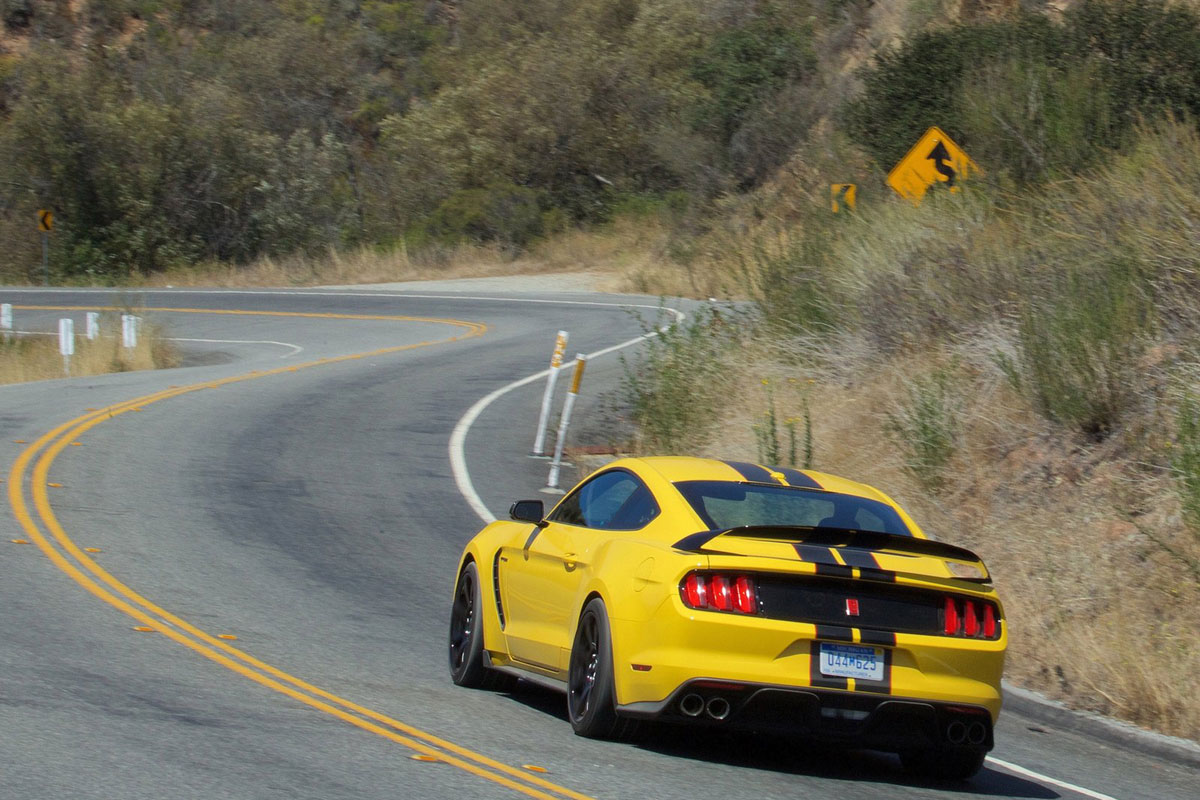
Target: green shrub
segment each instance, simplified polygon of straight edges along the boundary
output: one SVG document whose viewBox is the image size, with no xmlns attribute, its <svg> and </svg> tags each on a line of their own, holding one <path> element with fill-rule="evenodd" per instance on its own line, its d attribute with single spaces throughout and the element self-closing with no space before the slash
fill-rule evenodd
<svg viewBox="0 0 1200 800">
<path fill-rule="evenodd" d="M 879 53 L 872 64 L 862 71 L 863 91 L 843 109 L 843 119 L 853 139 L 868 149 L 885 170 L 899 161 L 927 128 L 936 124 L 965 147 L 971 142 L 963 125 L 960 98 L 964 79 L 971 71 L 1000 58 L 1024 57 L 1036 62 L 1054 63 L 1063 49 L 1063 32 L 1043 15 L 1023 13 L 1010 20 L 980 24 L 960 24 L 918 34 L 899 47 Z"/>
<path fill-rule="evenodd" d="M 1008 172 L 1021 181 L 1077 170 L 1094 162 L 1100 152 L 1124 142 L 1126 134 L 1142 118 L 1165 113 L 1200 115 L 1200 17 L 1184 6 L 1162 0 L 1084 0 L 1066 12 L 1060 25 L 1042 14 L 1020 12 L 1005 20 L 980 24 L 962 23 L 917 34 L 899 47 L 880 53 L 862 73 L 863 91 L 843 108 L 842 116 L 849 131 L 887 170 L 899 161 L 926 128 L 937 124 L 958 141 L 987 171 Z"/>
<path fill-rule="evenodd" d="M 1015 180 L 1026 182 L 1079 173 L 1122 143 L 1124 129 L 1119 120 L 1121 112 L 1095 60 L 1054 67 L 1039 59 L 1007 59 L 987 65 L 968 77 L 962 93 L 963 127 L 971 133 L 971 156 L 979 164 L 1002 165 Z"/>
<path fill-rule="evenodd" d="M 1200 403 L 1195 396 L 1189 394 L 1182 399 L 1176 413 L 1176 433 L 1174 445 L 1171 451 L 1170 466 L 1180 498 L 1185 520 L 1195 531 L 1200 531 Z"/>
<path fill-rule="evenodd" d="M 907 382 L 904 397 L 899 400 L 897 410 L 887 415 L 886 430 L 892 435 L 904 454 L 906 471 L 926 490 L 937 491 L 945 484 L 945 472 L 958 449 L 961 435 L 962 399 L 954 384 L 952 369 L 944 368 Z"/>
<path fill-rule="evenodd" d="M 619 394 L 619 403 L 635 423 L 639 438 L 634 448 L 644 454 L 684 454 L 702 445 L 728 400 L 735 376 L 728 360 L 746 330 L 746 320 L 738 320 L 712 307 L 703 307 L 683 323 L 674 326 L 648 340 L 641 353 L 635 360 L 622 359 L 624 373 Z"/>
<path fill-rule="evenodd" d="M 496 183 L 486 188 L 459 190 L 442 202 L 429 219 L 427 227 L 432 237 L 449 242 L 468 240 L 480 242 L 494 242 L 517 247 L 523 246 L 542 233 L 542 213 L 538 203 L 538 194 L 534 190 L 509 183 Z"/>
<path fill-rule="evenodd" d="M 697 129 L 713 131 L 719 141 L 727 144 L 747 119 L 749 112 L 763 100 L 781 89 L 787 82 L 797 80 L 813 70 L 816 62 L 810 42 L 811 34 L 806 30 L 797 30 L 784 25 L 769 13 L 737 27 L 719 33 L 703 53 L 698 55 L 692 68 L 692 77 L 709 90 L 709 96 L 693 109 L 693 123 Z"/>
<path fill-rule="evenodd" d="M 1018 363 L 1002 362 L 1014 387 L 1025 393 L 1042 415 L 1097 439 L 1105 438 L 1140 401 L 1143 376 L 1141 362 L 1157 324 L 1147 282 L 1137 263 L 1128 257 L 1113 257 L 1091 269 L 1075 268 L 1028 301 L 1018 323 Z"/>
</svg>

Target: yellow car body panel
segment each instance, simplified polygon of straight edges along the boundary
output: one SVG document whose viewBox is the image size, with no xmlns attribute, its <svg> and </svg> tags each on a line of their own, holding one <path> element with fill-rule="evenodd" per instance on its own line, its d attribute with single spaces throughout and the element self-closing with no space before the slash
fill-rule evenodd
<svg viewBox="0 0 1200 800">
<path fill-rule="evenodd" d="M 659 513 L 637 530 L 608 530 L 564 522 L 559 511 L 574 495 L 570 492 L 542 522 L 500 521 L 488 525 L 468 543 L 459 568 L 474 560 L 480 577 L 483 646 L 488 665 L 566 682 L 579 617 L 590 599 L 602 598 L 610 624 L 614 700 L 618 712 L 650 716 L 672 713 L 681 691 L 695 682 L 713 681 L 776 690 L 820 691 L 821 702 L 836 705 L 836 697 L 917 701 L 947 708 L 985 709 L 992 724 L 1001 710 L 1001 678 L 1007 641 L 1007 620 L 983 565 L 972 554 L 933 542 L 892 499 L 870 486 L 828 474 L 698 458 L 661 457 L 618 460 L 580 482 L 615 470 L 633 475 L 653 496 Z M 703 541 L 713 528 L 679 489 L 699 481 L 741 486 L 802 487 L 817 498 L 842 495 L 876 502 L 894 511 L 909 538 L 890 538 L 868 552 L 853 539 L 807 546 L 804 531 L 795 539 L 734 531 Z M 928 625 L 920 631 L 858 627 L 855 619 L 815 621 L 690 608 L 681 587 L 689 572 L 751 576 L 762 591 L 788 592 L 794 584 L 819 591 L 858 614 L 859 591 L 864 605 L 908 604 L 926 620 L 945 620 L 935 609 L 945 596 L 955 598 L 959 608 L 994 608 L 996 633 L 991 639 L 947 634 Z M 882 681 L 823 675 L 817 655 L 822 642 L 872 648 L 885 667 Z M 973 581 L 955 576 L 975 570 L 984 577 Z M 691 535 L 701 544 L 680 546 Z"/>
</svg>

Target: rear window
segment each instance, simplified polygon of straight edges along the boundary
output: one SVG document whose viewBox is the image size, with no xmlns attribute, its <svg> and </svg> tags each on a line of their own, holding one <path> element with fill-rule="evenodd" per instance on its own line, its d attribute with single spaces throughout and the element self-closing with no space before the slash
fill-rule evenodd
<svg viewBox="0 0 1200 800">
<path fill-rule="evenodd" d="M 912 536 L 911 532 L 893 508 L 881 502 L 855 496 L 803 488 L 718 481 L 687 481 L 674 484 L 712 531 L 747 526 L 799 526 L 840 528 Z"/>
</svg>

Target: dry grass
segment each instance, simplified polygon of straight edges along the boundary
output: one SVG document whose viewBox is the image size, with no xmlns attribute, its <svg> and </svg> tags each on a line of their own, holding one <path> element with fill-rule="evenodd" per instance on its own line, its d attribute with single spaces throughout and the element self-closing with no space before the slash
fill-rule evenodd
<svg viewBox="0 0 1200 800">
<path fill-rule="evenodd" d="M 753 459 L 757 449 L 752 426 L 766 411 L 766 395 L 758 389 L 763 378 L 771 379 L 779 415 L 796 415 L 806 402 L 812 417 L 816 469 L 851 476 L 884 489 L 909 510 L 930 535 L 976 549 L 989 564 L 1006 607 L 1011 635 L 1007 678 L 1077 706 L 1113 715 L 1168 733 L 1200 739 L 1200 709 L 1190 677 L 1200 668 L 1200 584 L 1179 555 L 1200 560 L 1200 538 L 1185 526 L 1169 476 L 1142 463 L 1139 443 L 1119 436 L 1097 446 L 1045 423 L 987 359 L 979 359 L 979 344 L 912 354 L 880 362 L 853 356 L 863 345 L 849 338 L 811 357 L 810 367 L 765 351 L 743 363 L 739 382 L 747 391 L 733 393 L 720 428 L 702 454 Z M 965 412 L 961 445 L 938 493 L 923 490 L 906 466 L 904 454 L 886 427 L 908 380 L 955 363 Z M 835 353 L 844 360 L 837 369 L 823 358 Z"/>
<path fill-rule="evenodd" d="M 164 336 L 160 328 L 153 324 L 145 324 L 142 329 L 136 347 L 129 349 L 123 348 L 120 336 L 102 336 L 93 341 L 77 335 L 75 354 L 69 358 L 69 372 L 58 348 L 57 335 L 14 335 L 5 340 L 0 340 L 0 384 L 18 383 L 59 378 L 172 367 L 179 363 L 178 351 Z M 119 330 L 119 320 L 107 319 L 102 322 L 102 330 Z"/>
<path fill-rule="evenodd" d="M 623 291 L 646 281 L 639 275 L 652 273 L 666 259 L 667 230 L 656 218 L 626 219 L 592 230 L 573 230 L 549 238 L 537 244 L 529 253 L 514 258 L 499 246 L 465 245 L 412 252 L 403 247 L 392 250 L 365 248 L 349 251 L 334 250 L 319 256 L 298 255 L 281 258 L 264 258 L 247 265 L 209 264 L 135 277 L 128 283 L 132 287 L 196 286 L 243 287 L 345 285 L 572 272 L 599 273 L 602 290 Z"/>
</svg>

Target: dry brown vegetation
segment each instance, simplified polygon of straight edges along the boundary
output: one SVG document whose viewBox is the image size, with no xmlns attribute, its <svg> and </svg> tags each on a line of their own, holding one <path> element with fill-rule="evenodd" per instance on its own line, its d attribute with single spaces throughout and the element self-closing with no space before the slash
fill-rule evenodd
<svg viewBox="0 0 1200 800">
<path fill-rule="evenodd" d="M 75 353 L 66 364 L 60 354 L 57 335 L 14 334 L 0 341 L 0 384 L 5 384 L 177 366 L 179 359 L 178 352 L 159 327 L 153 323 L 142 326 L 136 347 L 127 349 L 122 344 L 120 336 L 104 335 L 92 341 L 77 335 Z M 114 317 L 102 320 L 102 330 L 119 330 L 119 320 Z"/>
<path fill-rule="evenodd" d="M 804 218 L 759 221 L 741 240 L 730 236 L 712 245 L 712 254 L 724 253 L 725 276 L 745 276 L 748 293 L 769 313 L 749 341 L 722 349 L 714 335 L 679 336 L 657 347 L 653 372 L 626 386 L 626 403 L 652 435 L 634 443 L 642 451 L 671 451 L 681 446 L 712 455 L 766 460 L 771 442 L 780 460 L 789 460 L 791 432 L 811 424 L 812 467 L 881 486 L 935 536 L 976 549 L 988 561 L 1005 602 L 1012 638 L 1007 677 L 1081 708 L 1089 708 L 1183 737 L 1200 738 L 1200 706 L 1190 678 L 1200 668 L 1200 525 L 1196 397 L 1200 396 L 1196 266 L 1200 250 L 1200 137 L 1190 124 L 1167 122 L 1138 132 L 1137 144 L 1099 169 L 1051 184 L 1043 191 L 1009 194 L 996 187 L 931 197 L 920 209 L 900 200 L 861 205 L 858 216 L 828 224 L 813 212 Z M 698 346 L 721 365 L 695 382 L 686 368 Z M 723 400 L 717 415 L 697 415 L 704 391 Z M 722 258 L 699 261 L 715 282 L 721 274 Z M 780 262 L 789 265 L 790 282 L 778 282 Z M 657 402 L 655 398 L 689 397 L 688 403 Z"/>
</svg>

